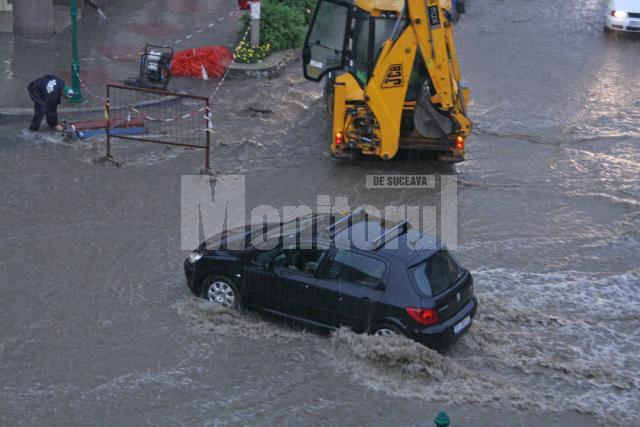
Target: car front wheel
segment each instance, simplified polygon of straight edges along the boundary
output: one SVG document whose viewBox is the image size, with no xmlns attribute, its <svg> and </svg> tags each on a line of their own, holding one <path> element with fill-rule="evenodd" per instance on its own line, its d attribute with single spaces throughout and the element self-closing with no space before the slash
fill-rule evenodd
<svg viewBox="0 0 640 427">
<path fill-rule="evenodd" d="M 221 276 L 209 276 L 204 279 L 202 286 L 202 297 L 213 303 L 219 304 L 227 308 L 240 310 L 241 306 L 240 299 L 240 295 L 235 284 L 230 280 Z"/>
</svg>

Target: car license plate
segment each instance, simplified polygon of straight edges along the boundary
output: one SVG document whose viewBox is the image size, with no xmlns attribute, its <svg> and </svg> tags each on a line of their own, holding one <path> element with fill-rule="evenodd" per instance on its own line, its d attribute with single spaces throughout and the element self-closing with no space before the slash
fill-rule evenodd
<svg viewBox="0 0 640 427">
<path fill-rule="evenodd" d="M 640 21 L 630 21 L 628 25 L 629 27 L 640 28 Z"/>
<path fill-rule="evenodd" d="M 456 335 L 460 334 L 463 330 L 470 325 L 471 321 L 471 317 L 472 316 L 468 315 L 467 316 L 460 321 L 460 322 L 455 325 L 453 329 L 454 335 Z"/>
</svg>

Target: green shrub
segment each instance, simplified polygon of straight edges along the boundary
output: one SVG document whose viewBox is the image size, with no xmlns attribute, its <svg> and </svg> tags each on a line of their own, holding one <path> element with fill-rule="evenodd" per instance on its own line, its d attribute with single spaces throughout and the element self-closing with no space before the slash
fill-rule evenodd
<svg viewBox="0 0 640 427">
<path fill-rule="evenodd" d="M 305 20 L 307 24 L 309 24 L 314 11 L 317 4 L 317 0 L 276 0 L 280 3 L 288 6 L 297 10 L 303 11 L 305 15 Z"/>
<path fill-rule="evenodd" d="M 301 47 L 304 41 L 310 20 L 317 0 L 263 0 L 261 3 L 261 38 L 260 42 L 264 45 L 269 44 L 272 50 L 278 50 Z M 250 24 L 250 18 L 249 14 L 244 14 L 241 19 L 244 25 L 241 33 L 244 34 L 248 25 Z"/>
</svg>

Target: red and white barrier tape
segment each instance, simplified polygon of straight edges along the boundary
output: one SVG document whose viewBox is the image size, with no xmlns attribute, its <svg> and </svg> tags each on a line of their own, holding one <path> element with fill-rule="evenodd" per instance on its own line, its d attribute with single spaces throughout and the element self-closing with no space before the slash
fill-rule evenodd
<svg viewBox="0 0 640 427">
<path fill-rule="evenodd" d="M 195 34 L 199 34 L 214 27 L 218 23 L 228 19 L 232 18 L 236 11 L 232 11 L 226 16 L 221 17 L 216 20 L 211 22 L 206 26 L 199 29 L 194 32 L 174 41 L 173 44 L 177 45 L 182 43 L 184 41 L 192 38 Z M 136 53 L 121 55 L 110 56 L 94 57 L 87 57 L 79 59 L 82 61 L 93 62 L 99 61 L 122 60 L 126 60 L 132 58 L 138 58 L 143 52 Z"/>
<path fill-rule="evenodd" d="M 213 128 L 213 119 L 211 109 L 205 106 L 182 115 L 170 118 L 166 118 L 162 119 L 153 117 L 146 113 L 142 110 L 132 106 L 126 105 L 130 110 L 150 121 L 167 123 L 181 120 L 185 120 L 195 115 L 207 111 L 203 117 L 208 123 L 206 129 L 197 129 L 197 131 L 206 131 L 211 132 Z M 236 60 L 235 48 L 232 52 L 233 58 L 223 75 L 219 81 L 209 99 L 211 104 L 219 92 L 229 73 L 231 66 Z M 73 70 L 79 80 L 81 86 L 87 94 L 96 99 L 106 102 L 107 98 L 103 96 L 93 93 L 81 78 L 80 73 L 76 67 Z M 250 26 L 248 26 L 244 34 L 240 40 L 245 40 L 248 35 L 250 30 Z M 211 28 L 215 23 L 215 21 L 206 27 Z M 197 33 L 204 31 L 204 28 L 195 32 Z M 231 12 L 228 16 L 231 17 L 235 12 Z M 222 17 L 217 20 L 219 21 L 226 19 Z M 179 43 L 183 40 L 178 40 L 173 43 Z M 191 34 L 183 39 L 191 38 Z M 90 58 L 84 58 L 84 60 L 93 60 Z M 123 58 L 121 57 L 111 57 L 114 58 Z M 125 55 L 128 57 L 133 55 Z M 110 59 L 105 57 L 104 59 Z"/>
<path fill-rule="evenodd" d="M 203 107 L 190 113 L 177 117 L 161 119 L 153 117 L 144 112 L 144 111 L 131 106 L 126 106 L 138 114 L 142 115 L 147 120 L 158 122 L 171 122 L 177 120 L 183 120 L 188 118 L 199 112 L 205 111 L 208 107 Z M 209 99 L 210 103 L 211 104 L 219 92 L 229 73 L 232 64 L 236 61 L 235 48 L 232 53 L 233 57 L 232 61 L 226 69 L 223 75 L 219 81 Z M 213 127 L 211 110 L 204 117 L 208 124 L 207 131 L 211 131 Z M 245 40 L 250 31 L 250 27 L 248 27 L 240 40 Z"/>
</svg>

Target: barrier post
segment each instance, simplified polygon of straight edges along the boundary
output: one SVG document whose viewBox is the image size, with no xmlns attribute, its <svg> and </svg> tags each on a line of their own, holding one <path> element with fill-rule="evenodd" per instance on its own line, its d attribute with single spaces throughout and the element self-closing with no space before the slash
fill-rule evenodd
<svg viewBox="0 0 640 427">
<path fill-rule="evenodd" d="M 211 120 L 212 120 L 211 116 L 210 103 L 207 98 L 206 105 L 206 114 L 205 118 L 206 122 L 206 135 L 205 158 L 205 171 L 204 169 L 205 174 L 209 174 L 210 162 L 210 141 L 212 125 Z"/>
<path fill-rule="evenodd" d="M 106 132 L 106 158 L 109 159 L 111 158 L 110 139 L 110 88 L 107 84 L 106 91 L 106 98 L 105 102 L 104 113 L 106 124 L 105 130 Z"/>
</svg>

